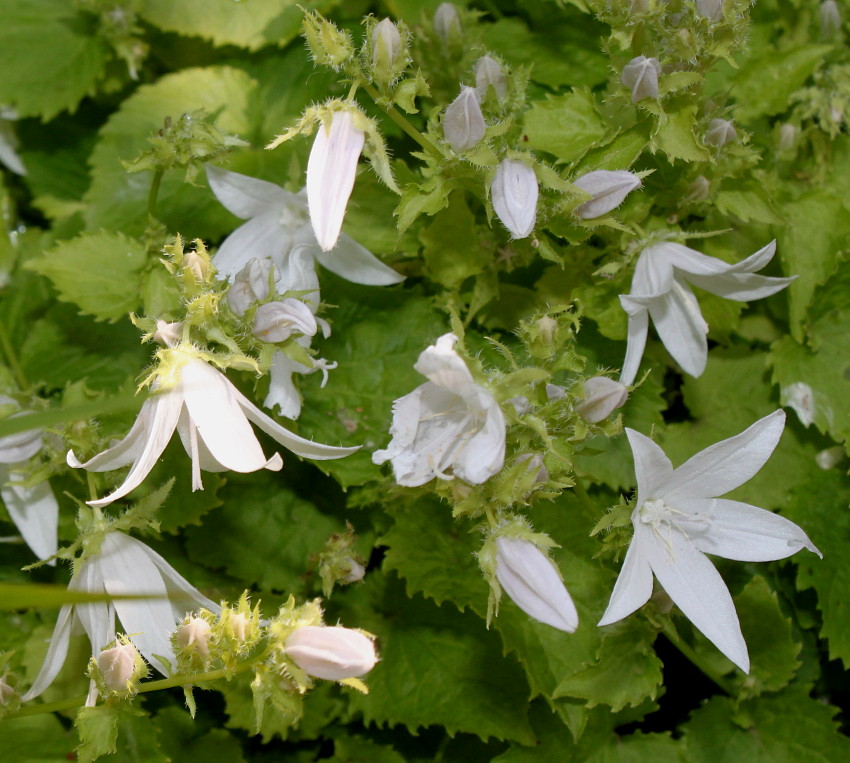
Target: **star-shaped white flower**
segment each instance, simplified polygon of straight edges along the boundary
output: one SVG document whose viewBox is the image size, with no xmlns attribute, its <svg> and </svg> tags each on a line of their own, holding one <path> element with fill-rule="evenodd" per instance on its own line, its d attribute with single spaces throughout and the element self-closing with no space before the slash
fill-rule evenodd
<svg viewBox="0 0 850 763">
<path fill-rule="evenodd" d="M 783 289 L 794 279 L 760 276 L 755 273 L 770 262 L 775 252 L 775 241 L 738 263 L 732 265 L 676 243 L 665 242 L 643 249 L 636 265 L 630 295 L 620 295 L 621 304 L 629 316 L 627 350 L 620 381 L 627 386 L 634 382 L 646 342 L 649 320 L 651 316 L 661 341 L 686 373 L 698 378 L 704 370 L 707 358 L 707 338 L 708 327 L 701 314 L 697 300 L 691 289 L 693 285 L 718 296 L 737 301 L 749 301 L 769 296 Z"/>
<path fill-rule="evenodd" d="M 305 458 L 324 460 L 344 457 L 356 451 L 359 447 L 335 447 L 316 443 L 291 433 L 253 405 L 224 375 L 188 350 L 178 348 L 162 351 L 170 353 L 168 370 L 160 375 L 171 378 L 171 384 L 161 391 L 156 391 L 146 400 L 131 430 L 119 443 L 82 464 L 71 450 L 67 456 L 68 466 L 100 472 L 114 470 L 132 463 L 130 471 L 121 486 L 108 496 L 88 503 L 93 506 L 102 507 L 126 495 L 142 482 L 161 455 L 176 429 L 192 462 L 193 490 L 203 489 L 200 470 L 250 472 L 265 468 L 274 471 L 282 469 L 282 458 L 276 452 L 270 459 L 266 458 L 249 422 L 253 423 L 291 451 Z"/>
<path fill-rule="evenodd" d="M 69 591 L 112 595 L 149 594 L 152 598 L 136 599 L 116 599 L 112 601 L 65 605 L 61 608 L 43 665 L 31 688 L 22 698 L 24 702 L 40 695 L 58 675 L 66 658 L 72 633 L 82 629 L 88 637 L 92 648 L 92 656 L 96 658 L 107 644 L 116 640 L 116 615 L 126 633 L 150 665 L 166 676 L 169 666 L 157 658 L 164 657 L 177 665 L 169 637 L 187 612 L 203 608 L 218 613 L 221 607 L 204 596 L 181 576 L 158 554 L 143 543 L 121 532 L 109 531 L 102 540 L 98 552 L 88 556 L 79 564 L 68 587 Z M 93 684 L 89 699 L 91 704 L 94 689 Z"/>
<path fill-rule="evenodd" d="M 781 409 L 760 420 L 740 434 L 704 449 L 675 470 L 660 447 L 647 437 L 627 428 L 626 432 L 634 455 L 638 497 L 632 517 L 634 535 L 608 606 L 599 625 L 609 625 L 627 616 L 644 604 L 652 594 L 653 574 L 676 605 L 709 640 L 744 672 L 749 672 L 749 657 L 731 596 L 721 576 L 704 554 L 740 561 L 767 561 L 785 558 L 804 548 L 821 555 L 802 529 L 788 519 L 742 502 L 717 498 L 748 481 L 762 468 L 777 445 L 784 427 L 785 415 Z"/>
<path fill-rule="evenodd" d="M 454 349 L 457 337 L 450 333 L 439 338 L 436 343 L 422 352 L 414 368 L 430 380 L 393 403 L 394 418 L 390 431 L 393 438 L 387 449 L 374 452 L 372 461 L 378 465 L 391 460 L 397 484 L 414 487 L 424 484 L 434 478 L 449 479 L 456 476 L 472 484 L 481 484 L 502 469 L 505 453 L 505 421 L 498 403 L 488 392 L 475 383 L 466 365 Z"/>
<path fill-rule="evenodd" d="M 315 262 L 351 282 L 368 285 L 387 285 L 401 282 L 404 278 L 376 258 L 372 253 L 345 234 L 340 234 L 335 246 L 327 252 L 322 250 L 311 225 L 307 206 L 306 189 L 294 194 L 272 183 L 207 165 L 207 174 L 211 188 L 220 202 L 236 216 L 248 221 L 227 237 L 214 257 L 213 262 L 220 275 L 230 280 L 253 258 L 270 258 L 280 273 L 279 285 L 289 289 L 298 288 L 292 285 L 290 255 L 301 246 L 308 257 L 304 264 L 315 270 Z"/>
</svg>

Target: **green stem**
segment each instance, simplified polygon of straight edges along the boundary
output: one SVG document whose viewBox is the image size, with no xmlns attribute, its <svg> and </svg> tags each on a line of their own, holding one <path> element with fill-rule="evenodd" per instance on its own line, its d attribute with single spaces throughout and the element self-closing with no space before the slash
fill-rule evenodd
<svg viewBox="0 0 850 763">
<path fill-rule="evenodd" d="M 427 138 L 419 131 L 391 105 L 387 106 L 383 104 L 380 96 L 376 89 L 369 83 L 365 81 L 361 83 L 363 87 L 376 104 L 380 106 L 395 124 L 427 151 L 437 157 L 442 157 L 443 153 Z"/>
<path fill-rule="evenodd" d="M 577 477 L 573 477 L 574 481 L 573 489 L 580 502 L 590 518 L 594 520 L 598 518 L 599 511 L 594 504 L 582 482 Z"/>
<path fill-rule="evenodd" d="M 149 217 L 155 217 L 154 212 L 159 191 L 164 172 L 163 168 L 159 168 L 155 170 L 148 197 L 147 208 Z"/>
<path fill-rule="evenodd" d="M 682 640 L 675 631 L 671 623 L 668 621 L 664 623 L 663 632 L 668 639 L 680 652 L 685 657 L 707 677 L 729 696 L 736 696 L 737 692 L 731 683 L 722 677 L 718 675 L 709 667 L 705 663 L 692 647 Z"/>
<path fill-rule="evenodd" d="M 13 347 L 4 322 L 0 319 L 0 345 L 17 384 L 22 392 L 29 390 L 29 386 L 22 368 Z"/>
</svg>

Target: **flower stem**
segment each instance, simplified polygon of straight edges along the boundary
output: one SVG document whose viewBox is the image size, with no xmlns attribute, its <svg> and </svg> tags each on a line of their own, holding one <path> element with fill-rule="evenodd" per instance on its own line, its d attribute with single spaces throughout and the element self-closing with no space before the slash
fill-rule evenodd
<svg viewBox="0 0 850 763">
<path fill-rule="evenodd" d="M 155 170 L 152 180 L 147 203 L 147 210 L 149 217 L 155 217 L 154 213 L 162 179 L 165 171 L 161 168 Z"/>
<path fill-rule="evenodd" d="M 708 678 L 727 694 L 734 697 L 737 693 L 732 684 L 721 676 L 717 675 L 715 671 L 708 666 L 690 645 L 689 645 L 677 634 L 669 621 L 664 624 L 662 631 L 667 638 L 680 652 L 685 657 Z"/>
<path fill-rule="evenodd" d="M 443 153 L 427 138 L 418 130 L 392 105 L 384 105 L 378 91 L 368 82 L 364 81 L 360 83 L 364 89 L 375 102 L 375 103 L 381 107 L 394 123 L 400 127 L 403 131 L 427 151 L 437 157 L 442 157 Z"/>
<path fill-rule="evenodd" d="M 17 384 L 22 392 L 28 391 L 29 387 L 27 380 L 13 347 L 4 322 L 0 319 L 0 345 Z"/>
</svg>

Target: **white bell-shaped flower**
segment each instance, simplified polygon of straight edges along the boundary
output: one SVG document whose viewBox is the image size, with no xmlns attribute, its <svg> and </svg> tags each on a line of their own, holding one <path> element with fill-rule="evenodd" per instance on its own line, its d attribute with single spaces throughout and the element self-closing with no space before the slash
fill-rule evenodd
<svg viewBox="0 0 850 763">
<path fill-rule="evenodd" d="M 640 187 L 641 181 L 637 175 L 627 171 L 614 171 L 598 170 L 587 173 L 573 181 L 573 185 L 590 194 L 592 198 L 582 204 L 574 210 L 575 214 L 584 219 L 590 219 L 602 216 L 613 210 L 621 204 L 630 192 Z"/>
<path fill-rule="evenodd" d="M 492 203 L 498 217 L 509 231 L 514 239 L 521 239 L 527 237 L 533 229 L 535 224 L 539 190 L 536 176 L 533 169 L 520 160 L 506 158 L 500 164 L 490 187 Z"/>
<path fill-rule="evenodd" d="M 444 135 L 454 152 L 461 153 L 469 150 L 476 146 L 485 135 L 486 127 L 480 105 L 478 93 L 474 87 L 462 86 L 460 94 L 447 108 L 443 116 L 442 125 Z"/>
<path fill-rule="evenodd" d="M 621 76 L 621 83 L 631 89 L 632 102 L 636 103 L 645 98 L 658 99 L 658 78 L 661 72 L 660 62 L 655 58 L 649 58 L 645 56 L 639 56 L 630 60 L 628 64 L 624 67 Z"/>
<path fill-rule="evenodd" d="M 337 681 L 361 676 L 369 672 L 377 662 L 377 657 L 372 639 L 356 630 L 338 626 L 303 626 L 293 631 L 286 641 L 285 648 L 286 655 L 308 675 L 325 680 Z"/>
<path fill-rule="evenodd" d="M 575 407 L 576 412 L 588 423 L 597 423 L 605 419 L 615 410 L 623 406 L 628 398 L 628 388 L 621 382 L 602 376 L 588 378 L 583 384 L 584 398 Z"/>
</svg>

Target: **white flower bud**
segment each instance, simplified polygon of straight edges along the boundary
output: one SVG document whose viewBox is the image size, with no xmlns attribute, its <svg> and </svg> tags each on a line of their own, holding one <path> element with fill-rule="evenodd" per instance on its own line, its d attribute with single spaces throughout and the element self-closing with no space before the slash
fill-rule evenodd
<svg viewBox="0 0 850 763">
<path fill-rule="evenodd" d="M 402 40 L 397 26 L 389 18 L 385 18 L 375 26 L 372 32 L 372 66 L 390 69 L 400 54 L 402 49 Z"/>
<path fill-rule="evenodd" d="M 233 637 L 237 642 L 244 642 L 247 638 L 251 629 L 252 624 L 249 616 L 243 613 L 236 612 L 230 615 L 229 621 Z"/>
<path fill-rule="evenodd" d="M 819 14 L 820 16 L 820 29 L 821 37 L 827 39 L 833 38 L 840 34 L 842 23 L 838 4 L 833 0 L 826 0 L 820 6 Z"/>
<path fill-rule="evenodd" d="M 435 32 L 443 41 L 448 42 L 453 38 L 459 36 L 461 32 L 461 20 L 456 6 L 448 2 L 444 2 L 438 7 L 435 13 L 433 22 Z"/>
<path fill-rule="evenodd" d="M 714 146 L 718 148 L 737 140 L 737 133 L 732 121 L 717 118 L 710 121 L 703 141 L 708 145 Z"/>
<path fill-rule="evenodd" d="M 316 320 L 309 308 L 300 300 L 292 298 L 287 298 L 281 301 L 263 304 L 257 309 L 253 327 L 253 334 L 262 341 L 269 343 L 283 342 L 295 333 L 299 333 L 305 336 L 312 336 L 316 334 L 318 327 Z"/>
<path fill-rule="evenodd" d="M 544 464 L 543 456 L 539 453 L 526 453 L 518 456 L 517 463 L 527 463 L 528 472 L 535 474 L 535 484 L 546 482 L 549 478 L 549 474 Z"/>
<path fill-rule="evenodd" d="M 608 213 L 620 205 L 628 194 L 641 185 L 641 179 L 629 171 L 616 171 L 597 170 L 588 173 L 573 181 L 573 185 L 591 194 L 592 198 L 575 209 L 575 214 L 584 219 L 592 219 Z"/>
<path fill-rule="evenodd" d="M 501 100 L 505 98 L 507 94 L 507 77 L 501 65 L 494 59 L 487 54 L 477 61 L 475 65 L 476 85 L 476 90 L 481 100 L 485 99 L 489 88 L 492 87 L 498 99 Z"/>
<path fill-rule="evenodd" d="M 183 267 L 192 273 L 196 281 L 200 282 L 204 282 L 209 274 L 210 266 L 208 260 L 197 253 L 197 252 L 191 251 L 184 254 L 183 259 Z"/>
<path fill-rule="evenodd" d="M 698 16 L 708 19 L 713 22 L 721 20 L 723 16 L 723 12 L 724 0 L 696 0 L 696 12 Z"/>
<path fill-rule="evenodd" d="M 707 199 L 710 191 L 710 183 L 705 176 L 700 175 L 691 182 L 686 190 L 684 200 L 687 202 L 699 202 Z"/>
<path fill-rule="evenodd" d="M 153 334 L 154 341 L 169 348 L 173 348 L 181 341 L 184 325 L 182 322 L 167 322 L 163 320 L 156 320 L 156 330 Z"/>
<path fill-rule="evenodd" d="M 274 267 L 274 280 L 277 280 L 278 276 L 276 269 L 270 259 L 251 258 L 247 263 L 235 276 L 228 292 L 228 303 L 232 311 L 239 316 L 243 316 L 252 303 L 268 298 L 270 291 L 270 276 Z"/>
<path fill-rule="evenodd" d="M 792 149 L 796 143 L 798 131 L 797 127 L 790 123 L 784 123 L 781 127 L 779 133 L 779 151 L 788 151 Z"/>
<path fill-rule="evenodd" d="M 525 396 L 517 396 L 505 400 L 505 403 L 512 405 L 515 410 L 517 415 L 524 415 L 530 412 L 533 409 L 528 400 Z"/>
<path fill-rule="evenodd" d="M 545 390 L 548 400 L 559 400 L 565 398 L 566 394 L 566 388 L 562 386 L 549 383 L 545 384 Z"/>
<path fill-rule="evenodd" d="M 658 98 L 658 77 L 661 72 L 660 62 L 655 58 L 648 58 L 644 56 L 639 56 L 631 60 L 623 69 L 621 77 L 621 83 L 632 90 L 632 102 L 635 103 L 645 98 Z"/>
<path fill-rule="evenodd" d="M 346 583 L 352 583 L 360 581 L 364 578 L 366 571 L 365 566 L 351 558 L 345 560 L 349 566 L 349 571 L 341 578 L 341 582 Z"/>
<path fill-rule="evenodd" d="M 607 377 L 598 376 L 587 379 L 583 385 L 585 398 L 576 405 L 575 410 L 587 423 L 597 423 L 605 419 L 615 410 L 623 406 L 628 398 L 628 390 L 626 386 L 619 382 Z"/>
<path fill-rule="evenodd" d="M 816 409 L 813 389 L 808 384 L 801 382 L 797 382 L 782 388 L 780 392 L 780 400 L 783 407 L 791 407 L 796 413 L 803 426 L 807 428 L 813 423 Z"/>
<path fill-rule="evenodd" d="M 456 153 L 464 152 L 474 147 L 484 136 L 486 127 L 480 105 L 477 91 L 473 87 L 462 86 L 460 94 L 447 108 L 444 114 L 442 124 L 444 136 Z"/>
<path fill-rule="evenodd" d="M 355 126 L 353 113 L 342 110 L 333 112 L 330 125 L 320 124 L 308 160 L 306 183 L 310 219 L 317 241 L 324 252 L 334 249 L 339 236 L 347 205 L 354 183 L 358 161 L 365 142 L 365 132 Z"/>
<path fill-rule="evenodd" d="M 97 665 L 106 688 L 111 691 L 127 691 L 129 682 L 133 681 L 137 674 L 137 661 L 140 657 L 133 643 L 120 643 L 113 647 L 102 651 L 97 659 Z"/>
<path fill-rule="evenodd" d="M 534 170 L 522 161 L 513 159 L 504 159 L 499 166 L 490 188 L 493 207 L 500 220 L 510 232 L 513 239 L 521 239 L 527 237 L 535 226 L 537 202 L 539 190 Z"/>
<path fill-rule="evenodd" d="M 286 641 L 285 650 L 287 655 L 308 675 L 318 678 L 335 681 L 362 676 L 373 668 L 377 661 L 377 657 L 372 640 L 358 631 L 342 627 L 305 626 L 295 630 Z"/>
<path fill-rule="evenodd" d="M 520 609 L 536 620 L 569 633 L 574 632 L 578 626 L 578 614 L 554 564 L 531 542 L 514 537 L 501 537 L 496 539 L 496 576 L 502 588 Z"/>
<path fill-rule="evenodd" d="M 179 627 L 176 632 L 176 642 L 180 647 L 185 648 L 192 647 L 194 652 L 200 657 L 206 660 L 209 656 L 209 646 L 212 629 L 210 624 L 202 618 L 194 617 Z"/>
</svg>

